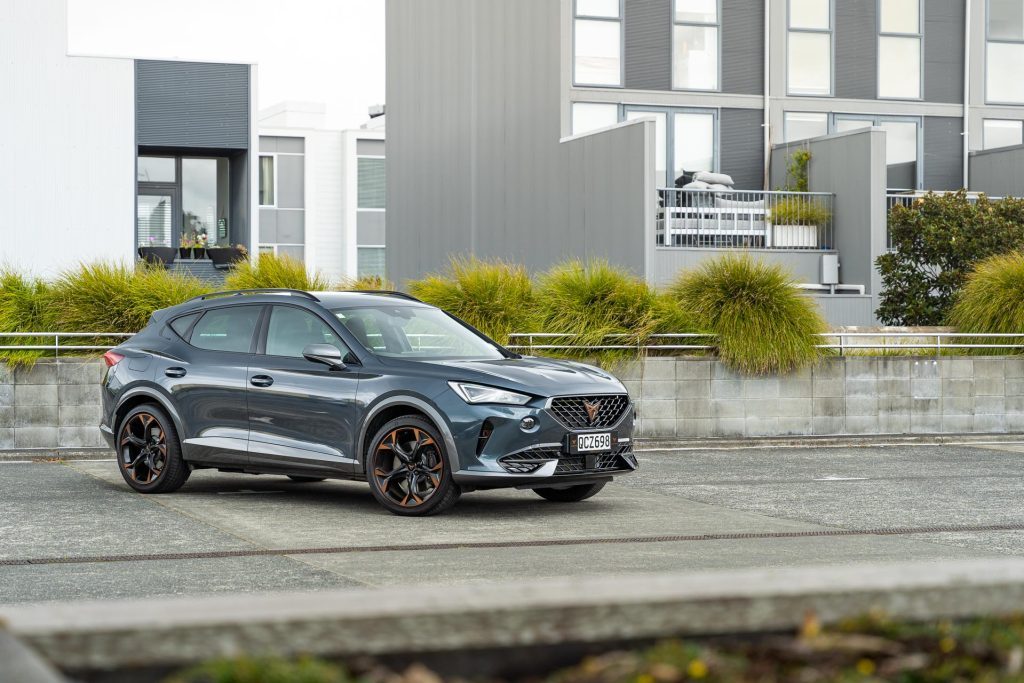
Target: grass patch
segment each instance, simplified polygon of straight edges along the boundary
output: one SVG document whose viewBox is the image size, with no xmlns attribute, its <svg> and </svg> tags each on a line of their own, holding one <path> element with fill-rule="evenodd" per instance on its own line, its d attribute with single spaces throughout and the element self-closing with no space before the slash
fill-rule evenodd
<svg viewBox="0 0 1024 683">
<path fill-rule="evenodd" d="M 165 680 L 165 683 L 349 683 L 355 681 L 344 669 L 323 661 L 307 658 L 291 661 L 274 658 L 244 658 L 233 660 L 220 660 L 201 665 L 177 674 Z"/>
<path fill-rule="evenodd" d="M 443 309 L 467 322 L 502 344 L 509 343 L 508 335 L 513 332 L 529 331 L 534 303 L 533 285 L 524 267 L 495 260 L 491 261 L 457 258 L 452 260 L 446 272 L 432 275 L 409 284 L 409 293 L 425 302 Z"/>
<path fill-rule="evenodd" d="M 49 285 L 41 280 L 27 278 L 11 270 L 0 271 L 0 332 L 26 332 L 49 331 L 56 329 L 55 308 L 52 304 L 53 291 Z M 48 353 L 38 350 L 2 351 L 2 355 L 11 365 L 30 365 Z M 0 346 L 19 345 L 25 346 L 47 344 L 53 341 L 42 338 L 22 338 L 0 337 Z"/>
<path fill-rule="evenodd" d="M 792 286 L 793 279 L 783 268 L 754 260 L 747 255 L 728 255 L 705 263 L 696 269 L 682 273 L 670 287 L 670 293 L 680 307 L 693 315 L 699 327 L 717 335 L 718 356 L 731 367 L 743 373 L 755 375 L 786 372 L 813 363 L 819 356 L 817 334 L 826 331 L 826 325 L 812 300 Z"/>
<path fill-rule="evenodd" d="M 991 257 L 979 263 L 967 277 L 965 285 L 959 294 L 948 316 L 948 323 L 963 332 L 980 333 L 1024 333 L 1024 253 L 1012 252 Z M 984 339 L 966 337 L 957 339 L 957 343 L 1023 343 L 1024 338 Z M 1013 349 L 975 349 L 975 353 L 992 354 L 1021 352 Z"/>
<path fill-rule="evenodd" d="M 277 256 L 270 254 L 260 254 L 255 260 L 239 262 L 226 278 L 224 289 L 243 289 L 284 288 L 308 291 L 325 291 L 331 289 L 331 284 L 328 278 L 319 272 L 310 273 L 302 262 L 287 256 Z"/>
</svg>

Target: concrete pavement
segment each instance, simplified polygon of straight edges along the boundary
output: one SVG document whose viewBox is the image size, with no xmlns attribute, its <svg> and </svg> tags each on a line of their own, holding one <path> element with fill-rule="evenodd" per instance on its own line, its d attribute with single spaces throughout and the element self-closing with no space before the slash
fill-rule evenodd
<svg viewBox="0 0 1024 683">
<path fill-rule="evenodd" d="M 916 445 L 648 452 L 641 455 L 641 471 L 612 483 L 598 497 L 577 505 L 550 504 L 526 491 L 468 493 L 451 513 L 427 519 L 398 518 L 385 513 L 361 483 L 296 484 L 285 478 L 197 472 L 179 493 L 143 497 L 128 490 L 112 461 L 0 463 L 0 603 L 320 589 L 417 583 L 454 584 L 549 577 L 920 560 L 986 559 L 1024 554 L 1024 508 L 1024 453 L 1018 444 L 990 446 Z M 829 536 L 838 529 L 861 530 L 903 526 L 910 534 Z M 932 534 L 914 529 L 933 527 L 1011 527 L 1005 531 L 958 530 Z M 111 556 L 107 561 L 36 564 L 25 560 Z M 122 561 L 117 555 L 188 553 L 191 557 Z M 410 550 L 409 544 L 448 544 L 439 548 Z M 613 543 L 580 545 L 588 539 L 618 539 Z M 345 552 L 311 552 L 331 547 Z M 752 538 L 720 537 L 748 533 Z M 650 538 L 678 537 L 655 543 Z"/>
</svg>

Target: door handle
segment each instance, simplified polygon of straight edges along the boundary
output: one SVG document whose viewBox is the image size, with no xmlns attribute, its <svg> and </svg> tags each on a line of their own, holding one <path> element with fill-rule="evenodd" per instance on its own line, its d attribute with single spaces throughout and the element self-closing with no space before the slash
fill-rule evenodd
<svg viewBox="0 0 1024 683">
<path fill-rule="evenodd" d="M 174 378 L 180 378 L 184 377 L 187 373 L 185 368 L 179 367 L 170 367 L 165 369 L 164 373 L 167 377 Z"/>
<path fill-rule="evenodd" d="M 250 378 L 250 383 L 255 386 L 260 387 L 268 387 L 272 385 L 274 381 L 272 377 L 265 375 L 256 375 Z"/>
</svg>

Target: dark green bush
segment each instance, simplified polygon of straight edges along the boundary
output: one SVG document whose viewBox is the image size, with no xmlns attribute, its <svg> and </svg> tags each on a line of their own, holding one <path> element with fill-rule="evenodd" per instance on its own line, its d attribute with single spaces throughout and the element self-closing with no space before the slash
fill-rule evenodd
<svg viewBox="0 0 1024 683">
<path fill-rule="evenodd" d="M 819 357 L 817 334 L 825 331 L 826 325 L 813 301 L 794 287 L 792 277 L 781 267 L 756 261 L 746 255 L 728 255 L 707 262 L 693 271 L 683 272 L 670 288 L 670 292 L 681 308 L 692 313 L 699 327 L 717 335 L 718 352 L 722 360 L 737 370 L 750 374 L 782 373 L 811 363 Z"/>
<path fill-rule="evenodd" d="M 1024 200 L 1010 198 L 993 202 L 982 196 L 973 204 L 964 191 L 943 195 L 928 194 L 908 206 L 897 205 L 890 211 L 888 221 L 893 251 L 878 258 L 877 263 L 884 284 L 877 315 L 885 324 L 910 326 L 941 325 L 946 318 L 957 294 L 964 285 L 968 274 L 976 263 L 988 257 L 1014 250 L 1024 249 Z"/>
<path fill-rule="evenodd" d="M 496 260 L 460 259 L 453 259 L 445 273 L 429 275 L 423 279 L 409 283 L 409 290 L 412 295 L 457 316 L 503 344 L 509 343 L 508 335 L 513 332 L 529 332 L 534 301 L 533 285 L 524 267 Z"/>
<path fill-rule="evenodd" d="M 311 291 L 325 291 L 331 288 L 329 279 L 319 272 L 310 274 L 304 263 L 287 256 L 277 256 L 270 254 L 261 254 L 253 261 L 241 261 L 225 279 L 225 289 L 287 288 Z"/>
<path fill-rule="evenodd" d="M 968 276 L 948 316 L 948 323 L 963 332 L 982 333 L 1024 333 L 1024 255 L 1020 251 L 992 257 L 980 262 Z M 991 340 L 1002 343 L 1019 343 L 1020 339 Z"/>
<path fill-rule="evenodd" d="M 275 658 L 242 658 L 240 659 L 215 661 L 192 668 L 166 679 L 165 683 L 350 683 L 355 680 L 343 669 L 326 662 L 309 658 L 300 659 L 294 662 Z"/>
</svg>

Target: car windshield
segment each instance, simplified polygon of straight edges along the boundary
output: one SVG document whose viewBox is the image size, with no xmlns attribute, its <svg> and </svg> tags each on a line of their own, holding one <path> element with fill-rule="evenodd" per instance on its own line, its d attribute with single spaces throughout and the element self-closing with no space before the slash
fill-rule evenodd
<svg viewBox="0 0 1024 683">
<path fill-rule="evenodd" d="M 505 357 L 495 345 L 478 336 L 439 309 L 420 306 L 399 306 L 350 308 L 332 311 L 340 321 L 365 348 L 378 356 L 417 360 L 480 359 L 499 359 Z"/>
</svg>

